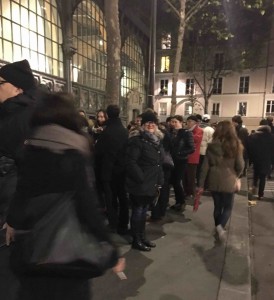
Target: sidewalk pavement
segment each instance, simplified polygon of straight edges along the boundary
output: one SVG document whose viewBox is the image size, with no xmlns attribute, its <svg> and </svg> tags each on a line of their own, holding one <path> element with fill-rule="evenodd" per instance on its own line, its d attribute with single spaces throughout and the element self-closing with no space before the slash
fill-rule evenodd
<svg viewBox="0 0 274 300">
<path fill-rule="evenodd" d="M 124 299 L 157 300 L 211 300 L 215 299 L 222 300 L 230 299 L 237 300 L 251 300 L 250 261 L 248 214 L 247 185 L 246 179 L 242 179 L 242 192 L 236 195 L 231 219 L 227 227 L 228 237 L 226 243 L 222 245 L 214 240 L 213 233 L 214 226 L 213 219 L 213 202 L 210 196 L 203 195 L 201 199 L 202 203 L 197 212 L 193 212 L 193 207 L 188 205 L 184 213 L 177 213 L 168 211 L 166 221 L 161 223 L 147 223 L 147 236 L 156 243 L 157 247 L 150 252 L 142 252 L 132 249 L 126 240 L 117 235 L 114 237 L 127 261 L 127 267 L 125 271 L 127 280 L 120 280 L 112 271 L 108 271 L 104 276 L 92 280 L 93 300 L 120 300 Z"/>
<path fill-rule="evenodd" d="M 274 299 L 273 281 L 274 275 L 274 258 L 273 254 L 274 240 L 273 231 L 274 233 L 274 220 L 273 216 L 274 208 L 274 181 L 272 176 L 272 180 L 267 180 L 263 199 L 258 200 L 256 195 L 249 194 L 249 199 L 254 201 L 249 210 L 250 214 L 251 250 L 251 267 L 252 289 L 252 299 L 261 300 L 267 299 L 272 300 Z M 249 186 L 252 187 L 252 170 L 249 171 Z"/>
</svg>

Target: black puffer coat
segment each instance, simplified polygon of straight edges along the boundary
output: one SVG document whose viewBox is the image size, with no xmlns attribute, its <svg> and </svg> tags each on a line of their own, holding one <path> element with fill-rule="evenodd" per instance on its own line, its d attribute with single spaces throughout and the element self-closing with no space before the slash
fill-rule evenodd
<svg viewBox="0 0 274 300">
<path fill-rule="evenodd" d="M 33 107 L 35 102 L 31 97 L 24 94 L 17 95 L 19 96 L 8 99 L 0 105 L 0 228 L 5 223 L 8 206 L 14 194 L 16 186 L 17 176 L 17 171 L 16 166 L 20 157 L 20 153 L 22 152 L 23 144 L 30 131 L 29 122 Z"/>
<path fill-rule="evenodd" d="M 164 181 L 163 178 L 162 162 L 163 148 L 161 141 L 158 143 L 154 141 L 142 130 L 133 130 L 130 134 L 126 158 L 126 185 L 127 191 L 131 194 L 135 196 L 155 196 L 157 191 L 157 187 L 162 185 Z M 163 138 L 163 134 L 158 130 L 155 135 L 161 140 Z"/>
<path fill-rule="evenodd" d="M 6 156 L 15 159 L 18 153 L 22 148 L 24 141 L 28 135 L 30 130 L 29 127 L 29 121 L 33 106 L 34 106 L 35 100 L 25 94 L 21 94 L 17 96 L 9 99 L 0 105 L 0 156 Z"/>
<path fill-rule="evenodd" d="M 179 129 L 176 136 L 172 137 L 171 144 L 171 154 L 174 161 L 179 160 L 187 160 L 189 154 L 193 153 L 195 150 L 194 141 L 192 132 L 185 129 Z"/>
<path fill-rule="evenodd" d="M 271 168 L 271 164 L 274 156 L 274 138 L 272 134 L 271 135 L 271 130 L 270 126 L 266 125 L 261 125 L 263 126 L 259 126 L 255 133 L 249 136 L 247 146 L 248 153 L 250 160 L 261 174 L 265 174 L 265 175 L 269 173 Z"/>
</svg>

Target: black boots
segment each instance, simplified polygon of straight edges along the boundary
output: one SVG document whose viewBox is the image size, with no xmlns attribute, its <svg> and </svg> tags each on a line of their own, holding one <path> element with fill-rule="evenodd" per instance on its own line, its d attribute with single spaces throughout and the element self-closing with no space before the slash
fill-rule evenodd
<svg viewBox="0 0 274 300">
<path fill-rule="evenodd" d="M 151 251 L 151 247 L 149 247 L 143 243 L 141 239 L 136 237 L 136 238 L 134 237 L 132 244 L 132 248 L 135 249 L 142 251 Z"/>
<path fill-rule="evenodd" d="M 151 248 L 157 247 L 155 243 L 153 243 L 145 238 L 145 224 L 146 220 L 144 219 L 145 220 L 140 220 L 136 221 L 131 220 L 131 229 L 133 237 L 132 248 L 135 249 L 142 251 L 151 251 Z"/>
</svg>

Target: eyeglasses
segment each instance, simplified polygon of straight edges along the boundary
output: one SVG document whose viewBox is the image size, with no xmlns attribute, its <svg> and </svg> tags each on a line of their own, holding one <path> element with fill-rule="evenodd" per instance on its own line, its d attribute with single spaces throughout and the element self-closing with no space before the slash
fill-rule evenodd
<svg viewBox="0 0 274 300">
<path fill-rule="evenodd" d="M 1 81 L 0 79 L 0 85 L 7 83 L 9 82 L 4 80 Z"/>
</svg>

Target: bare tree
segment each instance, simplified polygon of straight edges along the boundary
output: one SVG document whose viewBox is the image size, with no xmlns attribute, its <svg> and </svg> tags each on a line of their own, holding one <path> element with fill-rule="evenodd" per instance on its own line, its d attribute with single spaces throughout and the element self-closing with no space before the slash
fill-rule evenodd
<svg viewBox="0 0 274 300">
<path fill-rule="evenodd" d="M 105 14 L 107 37 L 108 40 L 107 45 L 107 68 L 106 91 L 106 105 L 111 104 L 119 104 L 120 90 L 121 62 L 120 64 L 121 40 L 119 21 L 119 0 L 105 0 Z"/>
<path fill-rule="evenodd" d="M 187 0 L 179 0 L 179 8 L 176 7 L 176 4 L 173 4 L 172 0 L 164 0 L 169 6 L 173 11 L 179 20 L 179 25 L 177 42 L 177 46 L 175 59 L 172 80 L 172 89 L 171 110 L 170 115 L 175 115 L 177 103 L 176 99 L 177 89 L 177 85 L 180 68 L 183 46 L 183 42 L 185 30 L 186 26 L 188 22 L 204 5 L 208 3 L 208 0 L 201 0 L 195 1 L 196 3 L 192 5 L 192 6 L 186 13 L 186 6 Z"/>
</svg>

